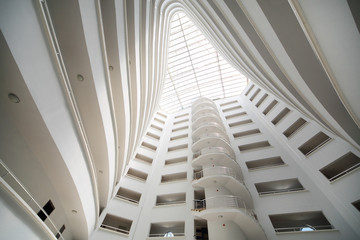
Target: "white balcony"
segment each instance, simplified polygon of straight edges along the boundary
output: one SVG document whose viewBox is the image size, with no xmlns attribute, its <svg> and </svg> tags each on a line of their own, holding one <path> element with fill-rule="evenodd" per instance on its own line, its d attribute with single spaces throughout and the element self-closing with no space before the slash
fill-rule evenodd
<svg viewBox="0 0 360 240">
<path fill-rule="evenodd" d="M 216 123 L 206 123 L 201 126 L 194 131 L 193 131 L 192 135 L 192 139 L 194 140 L 201 135 L 208 133 L 218 133 L 222 134 L 226 136 L 228 136 L 223 126 L 220 125 Z"/>
<path fill-rule="evenodd" d="M 204 117 L 200 117 L 195 121 L 194 121 L 192 125 L 192 129 L 193 131 L 195 130 L 204 124 L 211 123 L 216 123 L 222 126 L 223 126 L 222 120 L 215 114 L 209 114 L 207 115 L 202 116 Z"/>
<path fill-rule="evenodd" d="M 231 155 L 233 157 L 235 156 L 234 152 L 227 139 L 221 138 L 217 136 L 209 136 L 207 137 L 202 138 L 196 142 L 192 145 L 192 150 L 194 153 L 206 148 L 215 147 L 219 147 L 227 149 L 228 151 Z"/>
<path fill-rule="evenodd" d="M 230 144 L 229 139 L 227 135 L 223 133 L 209 132 L 210 133 L 205 133 L 195 138 L 193 138 L 193 144 L 197 143 L 199 141 L 206 138 L 206 139 L 209 138 L 219 138 L 225 141 Z"/>
<path fill-rule="evenodd" d="M 238 196 L 242 198 L 248 207 L 252 208 L 253 204 L 251 196 L 243 181 L 242 182 L 242 177 L 240 169 L 234 170 L 236 169 L 220 166 L 216 166 L 214 167 L 210 167 L 194 173 L 194 177 L 191 185 L 195 188 L 200 187 L 204 188 L 213 187 L 224 187 L 230 191 L 234 196 Z"/>
<path fill-rule="evenodd" d="M 239 197 L 228 195 L 222 195 L 218 196 L 215 196 L 200 200 L 194 200 L 194 204 L 193 215 L 208 220 L 216 220 L 221 219 L 225 221 L 233 221 L 238 224 L 242 231 L 246 236 L 249 239 L 263 240 L 267 239 L 265 234 L 263 230 L 259 224 L 253 211 L 250 207 L 246 205 L 245 201 Z"/>
<path fill-rule="evenodd" d="M 234 151 L 230 148 L 216 147 L 207 147 L 209 148 L 204 148 L 199 151 L 198 151 L 193 154 L 193 158 L 192 167 L 198 167 L 200 166 L 212 164 L 224 166 L 232 168 L 240 168 L 235 160 L 235 155 Z"/>
<path fill-rule="evenodd" d="M 218 115 L 219 114 L 218 110 L 212 107 L 203 107 L 205 108 L 196 109 L 192 115 L 192 122 L 193 122 L 199 118 L 200 117 L 205 115 L 212 114 Z"/>
<path fill-rule="evenodd" d="M 202 117 L 209 116 L 213 116 L 219 118 L 220 118 L 218 112 L 210 110 L 211 111 L 201 111 L 197 112 L 193 117 L 192 115 L 192 122 L 194 122 L 198 119 Z"/>
</svg>

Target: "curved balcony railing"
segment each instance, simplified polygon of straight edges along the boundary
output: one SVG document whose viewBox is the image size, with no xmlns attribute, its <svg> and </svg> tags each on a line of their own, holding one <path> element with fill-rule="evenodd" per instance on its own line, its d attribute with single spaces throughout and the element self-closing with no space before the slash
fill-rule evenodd
<svg viewBox="0 0 360 240">
<path fill-rule="evenodd" d="M 193 116 L 192 117 L 192 123 L 193 123 L 197 120 L 203 117 L 214 118 L 216 118 L 220 119 L 220 117 L 218 113 L 214 111 L 202 111 L 197 114 Z"/>
<path fill-rule="evenodd" d="M 227 135 L 222 134 L 214 132 L 210 133 L 208 133 L 202 134 L 194 139 L 193 141 L 193 145 L 194 144 L 200 140 L 202 139 L 209 138 L 217 138 L 221 139 L 229 144 L 230 144 L 229 137 L 228 139 Z"/>
<path fill-rule="evenodd" d="M 53 234 L 55 236 L 59 239 L 64 239 L 63 235 L 62 234 L 58 229 L 54 223 L 53 220 L 54 220 L 53 216 L 49 216 L 46 212 L 25 187 L 10 169 L 6 166 L 4 162 L 0 159 L 0 167 L 3 171 L 1 177 L 19 196 L 34 212 L 36 214 L 37 214 L 41 211 L 44 216 L 46 217 L 46 221 L 45 223 L 48 228 L 49 234 Z"/>
<path fill-rule="evenodd" d="M 240 182 L 243 183 L 242 179 L 241 179 L 240 175 L 238 175 L 234 169 L 226 167 L 219 166 L 217 167 L 207 168 L 202 170 L 198 172 L 195 172 L 193 176 L 193 180 L 198 180 L 204 177 L 213 176 L 229 176 L 234 178 Z"/>
<path fill-rule="evenodd" d="M 192 138 L 193 140 L 203 134 L 208 133 L 213 133 L 211 132 L 222 134 L 228 138 L 228 136 L 225 129 L 222 127 L 218 125 L 212 125 L 212 123 L 206 123 L 192 132 Z"/>
<path fill-rule="evenodd" d="M 207 103 L 215 106 L 215 103 L 211 100 L 207 98 L 200 98 L 198 99 L 194 102 L 192 104 L 192 108 L 194 108 L 202 104 Z"/>
<path fill-rule="evenodd" d="M 192 113 L 192 122 L 193 122 L 198 118 L 204 115 L 209 114 L 214 114 L 218 115 L 219 114 L 218 110 L 211 107 L 203 107 L 205 108 L 195 109 L 197 110 Z"/>
<path fill-rule="evenodd" d="M 194 211 L 201 211 L 209 209 L 220 208 L 238 208 L 242 210 L 249 216 L 255 219 L 255 215 L 252 209 L 247 207 L 245 201 L 241 198 L 236 196 L 228 195 L 218 195 L 220 196 L 215 196 L 200 200 L 195 199 L 194 202 Z"/>
<path fill-rule="evenodd" d="M 103 225 L 102 223 L 100 227 L 102 228 L 111 230 L 117 232 L 127 235 L 129 235 L 129 233 L 130 231 L 126 229 L 124 229 L 120 227 L 116 227 L 104 224 Z"/>
<path fill-rule="evenodd" d="M 202 109 L 212 110 L 216 112 L 218 112 L 218 110 L 216 106 L 217 105 L 207 104 L 200 104 L 198 105 L 194 107 L 193 107 L 191 112 L 193 116 L 199 111 L 204 110 Z"/>
<path fill-rule="evenodd" d="M 193 154 L 193 159 L 195 159 L 203 155 L 215 153 L 220 153 L 224 154 L 230 158 L 234 161 L 235 161 L 234 158 L 235 157 L 233 153 L 231 153 L 228 149 L 221 147 L 208 147 L 201 149 L 201 150 L 194 153 Z"/>
<path fill-rule="evenodd" d="M 204 124 L 212 122 L 217 123 L 220 125 L 223 125 L 222 120 L 218 117 L 200 117 L 202 118 L 198 118 L 195 122 L 192 123 L 192 129 L 196 129 L 203 125 Z"/>
<path fill-rule="evenodd" d="M 192 130 L 193 132 L 200 128 L 201 127 L 206 125 L 207 126 L 215 126 L 224 130 L 225 132 L 225 129 L 223 125 L 216 122 L 204 122 L 206 123 L 195 125 L 196 126 L 192 126 Z"/>
</svg>

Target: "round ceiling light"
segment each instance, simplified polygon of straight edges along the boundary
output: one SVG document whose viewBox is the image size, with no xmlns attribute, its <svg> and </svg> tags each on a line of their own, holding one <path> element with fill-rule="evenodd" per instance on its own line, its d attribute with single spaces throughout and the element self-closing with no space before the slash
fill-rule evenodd
<svg viewBox="0 0 360 240">
<path fill-rule="evenodd" d="M 9 93 L 8 96 L 9 100 L 14 103 L 19 103 L 20 101 L 19 97 L 15 94 L 13 93 Z"/>
<path fill-rule="evenodd" d="M 77 80 L 82 81 L 84 81 L 84 79 L 83 75 L 79 74 L 77 76 Z"/>
</svg>

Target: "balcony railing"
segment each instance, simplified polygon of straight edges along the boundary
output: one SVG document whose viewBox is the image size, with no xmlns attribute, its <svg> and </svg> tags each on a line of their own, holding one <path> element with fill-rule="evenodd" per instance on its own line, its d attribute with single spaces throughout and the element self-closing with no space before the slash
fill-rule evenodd
<svg viewBox="0 0 360 240">
<path fill-rule="evenodd" d="M 199 157 L 208 154 L 210 154 L 215 153 L 213 154 L 220 153 L 224 154 L 228 157 L 235 161 L 234 159 L 234 155 L 227 149 L 222 147 L 208 147 L 204 148 L 199 151 L 194 153 L 193 155 L 193 159 L 195 159 Z"/>
<path fill-rule="evenodd" d="M 202 112 L 198 114 L 195 114 L 192 118 L 192 123 L 193 123 L 199 119 L 203 117 L 212 117 L 217 118 L 221 119 L 220 118 L 219 114 L 214 111 L 209 111 L 211 112 Z"/>
<path fill-rule="evenodd" d="M 209 133 L 203 134 L 198 137 L 197 137 L 193 140 L 193 144 L 194 144 L 198 141 L 205 138 L 209 138 L 213 137 L 221 139 L 229 144 L 230 144 L 230 142 L 228 138 L 225 134 L 215 133 L 217 132 L 211 132 L 213 133 Z"/>
<path fill-rule="evenodd" d="M 49 231 L 57 237 L 57 239 L 64 239 L 63 235 L 62 234 L 58 229 L 52 220 L 52 217 L 49 216 L 32 196 L 23 185 L 1 159 L 0 160 L 0 164 L 1 168 L 5 170 L 1 176 L 1 178 L 14 190 L 18 190 L 16 191 L 15 191 L 26 203 L 34 212 L 36 214 L 41 210 L 44 215 L 45 215 L 47 219 L 45 223 L 48 228 L 48 232 Z M 22 193 L 21 195 L 19 194 Z"/>
<path fill-rule="evenodd" d="M 279 228 L 275 228 L 275 232 L 279 233 L 286 232 L 307 232 L 312 231 L 329 230 L 333 229 L 335 228 L 331 225 L 324 225 L 316 226 L 306 225 L 304 226 L 289 227 Z"/>
<path fill-rule="evenodd" d="M 213 114 L 217 115 L 219 114 L 218 110 L 212 107 L 208 106 L 207 107 L 195 109 L 195 110 L 192 115 L 192 122 L 194 122 L 199 118 L 209 114 Z"/>
<path fill-rule="evenodd" d="M 137 204 L 139 203 L 139 201 L 134 199 L 119 195 L 116 195 L 117 198 L 130 202 Z"/>
<path fill-rule="evenodd" d="M 247 208 L 245 201 L 241 198 L 236 196 L 228 195 L 218 195 L 220 196 L 215 196 L 200 200 L 194 200 L 194 207 L 193 211 L 199 211 L 199 212 L 204 210 L 216 208 L 238 208 L 245 212 L 247 215 L 256 219 L 254 212 L 249 208 Z"/>
<path fill-rule="evenodd" d="M 216 122 L 205 122 L 201 124 L 197 124 L 192 126 L 192 130 L 193 132 L 201 127 L 210 126 L 208 127 L 212 126 L 217 127 L 225 131 L 225 129 L 223 125 Z"/>
<path fill-rule="evenodd" d="M 185 233 L 176 233 L 172 232 L 171 231 L 172 235 L 169 235 L 167 231 L 166 233 L 150 233 L 149 236 L 151 238 L 162 238 L 177 237 L 185 236 Z M 165 235 L 168 234 L 167 236 Z"/>
<path fill-rule="evenodd" d="M 117 232 L 122 233 L 128 235 L 129 235 L 129 230 L 124 229 L 117 227 L 112 226 L 104 224 L 101 224 L 101 228 L 107 229 Z"/>
<path fill-rule="evenodd" d="M 170 205 L 183 204 L 187 202 L 184 200 L 180 200 L 182 201 L 176 201 L 162 202 L 158 202 L 157 201 L 156 206 L 165 206 Z"/>
<path fill-rule="evenodd" d="M 202 104 L 210 104 L 214 106 L 216 106 L 212 100 L 208 99 L 200 99 L 196 100 L 196 101 L 192 103 L 192 108 L 196 108 L 198 106 Z"/>
<path fill-rule="evenodd" d="M 302 186 L 301 188 L 296 188 L 286 189 L 282 189 L 270 191 L 267 191 L 259 192 L 259 195 L 269 195 L 281 193 L 284 193 L 296 191 L 300 191 L 305 190 Z"/>
<path fill-rule="evenodd" d="M 202 170 L 198 172 L 195 172 L 193 176 L 193 180 L 197 180 L 208 176 L 221 176 L 219 175 L 225 176 L 229 176 L 234 178 L 240 182 L 243 183 L 242 179 L 241 178 L 232 168 L 224 167 L 215 167 L 211 168 L 207 168 Z"/>
<path fill-rule="evenodd" d="M 216 107 L 217 106 L 213 106 L 208 104 L 206 105 L 201 105 L 197 106 L 194 108 L 192 108 L 192 116 L 195 116 L 198 111 L 206 110 L 207 111 L 212 111 L 216 113 L 218 113 L 218 111 Z"/>
</svg>

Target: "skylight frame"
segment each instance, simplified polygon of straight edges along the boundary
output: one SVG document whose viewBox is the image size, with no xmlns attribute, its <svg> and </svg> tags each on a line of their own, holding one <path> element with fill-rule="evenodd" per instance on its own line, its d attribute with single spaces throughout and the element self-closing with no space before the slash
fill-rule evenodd
<svg viewBox="0 0 360 240">
<path fill-rule="evenodd" d="M 160 103 L 160 109 L 168 113 L 172 113 L 190 106 L 193 101 L 199 97 L 209 97 L 211 100 L 239 95 L 247 85 L 247 78 L 230 65 L 216 50 L 207 39 L 189 18 L 182 12 L 176 12 L 170 22 L 170 25 L 167 64 L 163 90 Z"/>
</svg>

